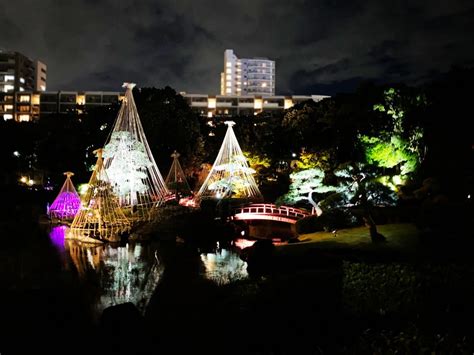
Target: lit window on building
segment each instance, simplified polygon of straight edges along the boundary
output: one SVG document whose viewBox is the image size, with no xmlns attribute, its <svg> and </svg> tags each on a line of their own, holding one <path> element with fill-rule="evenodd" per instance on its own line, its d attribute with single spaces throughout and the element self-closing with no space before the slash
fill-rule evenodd
<svg viewBox="0 0 474 355">
<path fill-rule="evenodd" d="M 227 76 L 226 74 L 226 80 L 232 80 L 232 76 L 228 74 Z"/>
<path fill-rule="evenodd" d="M 226 74 L 231 74 L 232 73 L 232 69 L 228 68 L 226 70 Z"/>
<path fill-rule="evenodd" d="M 5 75 L 4 80 L 7 81 L 14 81 L 15 77 L 14 75 Z"/>
<path fill-rule="evenodd" d="M 18 120 L 21 122 L 26 122 L 30 121 L 30 115 L 26 114 L 21 114 L 18 116 Z"/>
<path fill-rule="evenodd" d="M 21 87 L 19 88 L 20 92 L 21 92 L 25 91 L 23 87 Z"/>
<path fill-rule="evenodd" d="M 14 91 L 12 90 L 14 90 L 14 86 L 12 85 L 7 85 L 9 84 L 5 85 L 4 86 L 4 92 Z"/>
<path fill-rule="evenodd" d="M 227 88 L 226 91 L 226 93 L 230 94 L 231 92 L 231 88 Z"/>
<path fill-rule="evenodd" d="M 3 117 L 5 121 L 8 120 L 13 119 L 13 115 L 11 114 L 4 114 Z"/>
<path fill-rule="evenodd" d="M 267 87 L 267 83 L 265 82 L 263 82 L 262 85 L 262 87 Z"/>
<path fill-rule="evenodd" d="M 30 95 L 20 95 L 19 98 L 19 102 L 30 102 Z"/>
<path fill-rule="evenodd" d="M 208 98 L 208 108 L 213 109 L 217 108 L 216 107 L 216 98 Z M 230 88 L 226 89 L 229 90 L 230 90 Z"/>
<path fill-rule="evenodd" d="M 40 85 L 40 90 L 42 91 L 46 91 L 46 86 L 44 85 Z"/>
<path fill-rule="evenodd" d="M 84 105 L 86 102 L 86 97 L 83 95 L 77 95 L 76 98 L 76 104 L 79 105 Z"/>
<path fill-rule="evenodd" d="M 25 83 L 25 79 L 24 78 L 20 78 L 20 82 L 24 84 Z"/>
<path fill-rule="evenodd" d="M 232 62 L 226 62 L 226 66 L 227 68 L 231 68 L 232 66 Z"/>
<path fill-rule="evenodd" d="M 13 110 L 13 105 L 4 105 L 4 108 L 7 112 L 9 110 Z"/>
</svg>

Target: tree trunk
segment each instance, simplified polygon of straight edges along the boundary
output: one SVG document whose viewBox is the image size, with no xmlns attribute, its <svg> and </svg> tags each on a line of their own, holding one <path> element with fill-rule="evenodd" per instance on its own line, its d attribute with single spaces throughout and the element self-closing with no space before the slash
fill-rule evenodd
<svg viewBox="0 0 474 355">
<path fill-rule="evenodd" d="M 373 243 L 381 242 L 386 241 L 386 239 L 382 234 L 378 233 L 377 227 L 373 219 L 369 208 L 365 202 L 363 209 L 364 213 L 363 219 L 365 224 L 369 229 L 370 236 Z"/>
<path fill-rule="evenodd" d="M 308 193 L 308 197 L 307 198 L 310 203 L 313 207 L 313 210 L 318 217 L 323 213 L 322 209 L 319 206 L 312 198 L 312 193 L 313 193 L 312 191 Z"/>
</svg>

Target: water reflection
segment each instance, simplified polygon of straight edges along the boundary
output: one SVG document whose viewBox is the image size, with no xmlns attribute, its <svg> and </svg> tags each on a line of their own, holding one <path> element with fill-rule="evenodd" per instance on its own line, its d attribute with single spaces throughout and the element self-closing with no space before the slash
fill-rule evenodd
<svg viewBox="0 0 474 355">
<path fill-rule="evenodd" d="M 49 232 L 50 239 L 54 247 L 60 252 L 64 252 L 65 246 L 64 247 L 65 238 L 67 227 L 63 225 L 58 225 L 60 226 L 56 226 L 52 227 L 50 233 Z"/>
<path fill-rule="evenodd" d="M 235 251 L 229 249 L 217 248 L 213 253 L 201 253 L 201 261 L 203 262 L 205 271 L 203 276 L 219 284 L 227 284 L 234 281 L 248 278 L 247 267 L 247 263 L 243 261 Z"/>
<path fill-rule="evenodd" d="M 143 313 L 162 275 L 164 268 L 158 257 L 156 249 L 149 245 L 145 246 L 138 244 L 130 244 L 120 247 L 107 244 L 96 246 L 85 246 L 73 240 L 65 240 L 67 254 L 74 265 L 81 279 L 95 288 L 96 298 L 94 306 L 96 313 L 100 314 L 102 310 L 110 306 L 127 302 L 133 302 Z"/>
<path fill-rule="evenodd" d="M 158 248 L 157 244 L 139 244 L 130 243 L 123 246 L 114 246 L 110 244 L 94 245 L 88 245 L 77 241 L 64 238 L 67 232 L 67 226 L 56 226 L 51 229 L 50 236 L 51 243 L 56 247 L 62 259 L 62 264 L 65 272 L 72 271 L 78 275 L 81 280 L 94 314 L 98 317 L 106 307 L 127 302 L 133 302 L 143 313 L 163 274 L 165 267 L 162 261 L 171 249 L 163 247 Z M 247 278 L 247 263 L 240 259 L 237 248 L 221 248 L 218 244 L 210 249 L 200 253 L 200 262 L 196 265 L 195 276 L 211 280 L 220 285 Z"/>
</svg>

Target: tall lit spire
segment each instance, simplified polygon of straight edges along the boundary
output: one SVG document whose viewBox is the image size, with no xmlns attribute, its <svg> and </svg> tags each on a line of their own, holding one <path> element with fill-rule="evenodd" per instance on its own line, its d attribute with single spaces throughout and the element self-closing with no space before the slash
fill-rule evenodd
<svg viewBox="0 0 474 355">
<path fill-rule="evenodd" d="M 254 179 L 253 175 L 256 171 L 249 167 L 247 160 L 243 154 L 232 127 L 236 123 L 232 121 L 226 121 L 225 123 L 228 127 L 222 144 L 217 157 L 206 179 L 197 194 L 197 199 L 216 198 L 216 199 L 227 198 L 260 199 L 263 198 Z"/>
<path fill-rule="evenodd" d="M 58 195 L 51 205 L 49 209 L 49 216 L 60 219 L 73 219 L 79 209 L 80 205 L 80 198 L 72 182 L 71 177 L 75 174 L 68 171 L 63 174 L 66 175 L 66 179 Z"/>
<path fill-rule="evenodd" d="M 130 223 L 119 206 L 117 198 L 113 191 L 106 172 L 104 166 L 102 157 L 103 149 L 99 149 L 93 152 L 97 155 L 97 161 L 89 183 L 87 191 L 82 201 L 80 210 L 76 215 L 72 223 L 68 234 L 68 238 L 77 239 L 84 241 L 92 241 L 96 240 L 101 241 L 119 241 L 121 233 L 128 231 L 130 228 Z"/>
<path fill-rule="evenodd" d="M 114 190 L 118 196 L 120 204 L 131 218 L 140 220 L 149 219 L 152 213 L 162 202 L 169 193 L 148 144 L 138 113 L 134 100 L 132 91 L 135 86 L 134 82 L 122 84 L 126 89 L 126 93 L 110 136 L 104 148 L 104 165 Z"/>
</svg>

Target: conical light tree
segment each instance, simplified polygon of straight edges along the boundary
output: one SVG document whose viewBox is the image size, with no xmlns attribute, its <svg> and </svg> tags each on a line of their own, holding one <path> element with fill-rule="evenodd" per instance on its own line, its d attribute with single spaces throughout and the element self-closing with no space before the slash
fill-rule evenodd
<svg viewBox="0 0 474 355">
<path fill-rule="evenodd" d="M 178 159 L 180 155 L 178 152 L 174 151 L 171 155 L 173 159 L 172 166 L 171 164 L 170 170 L 165 181 L 166 185 L 171 192 L 174 193 L 177 199 L 179 195 L 184 196 L 190 196 L 192 192 L 191 188 L 190 188 L 183 170 L 180 164 Z"/>
<path fill-rule="evenodd" d="M 104 165 L 114 190 L 118 197 L 120 205 L 132 219 L 141 220 L 149 219 L 154 211 L 163 201 L 169 192 L 158 168 L 148 144 L 133 97 L 132 90 L 135 84 L 131 83 L 124 83 L 126 93 L 109 139 L 104 148 Z"/>
<path fill-rule="evenodd" d="M 249 167 L 247 160 L 243 154 L 232 127 L 236 123 L 232 121 L 226 121 L 225 123 L 228 127 L 222 144 L 217 157 L 206 179 L 197 194 L 197 199 L 216 198 L 216 199 L 229 198 L 238 198 L 256 200 L 263 198 L 254 179 L 255 170 Z"/>
<path fill-rule="evenodd" d="M 95 167 L 88 185 L 87 191 L 81 203 L 81 207 L 74 219 L 68 234 L 68 238 L 73 239 L 77 239 L 88 242 L 101 241 L 120 241 L 120 234 L 130 230 L 130 222 L 124 214 L 119 205 L 118 198 L 114 193 L 103 164 L 102 149 L 98 149 L 93 153 L 96 153 L 98 158 Z"/>
<path fill-rule="evenodd" d="M 56 218 L 62 220 L 70 219 L 74 218 L 80 207 L 80 198 L 72 182 L 71 177 L 75 174 L 71 172 L 65 172 L 64 175 L 66 175 L 66 179 L 58 195 L 51 205 L 48 212 L 51 218 Z"/>
</svg>

